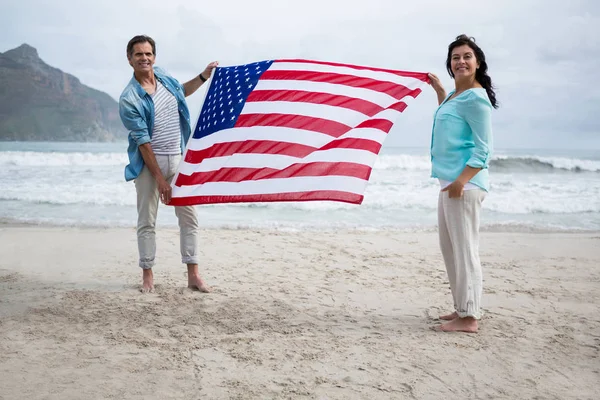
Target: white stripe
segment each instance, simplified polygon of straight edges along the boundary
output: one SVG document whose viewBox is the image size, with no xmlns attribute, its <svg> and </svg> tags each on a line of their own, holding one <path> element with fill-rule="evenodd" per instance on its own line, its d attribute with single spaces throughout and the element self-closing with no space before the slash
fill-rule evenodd
<svg viewBox="0 0 600 400">
<path fill-rule="evenodd" d="M 365 114 L 349 109 L 330 105 L 296 102 L 274 101 L 267 101 L 265 102 L 246 102 L 242 110 L 241 115 L 246 114 L 277 114 L 298 115 L 308 117 L 324 119 L 341 123 L 352 127 L 369 118 Z"/>
<path fill-rule="evenodd" d="M 397 118 L 400 114 L 400 111 L 393 109 L 388 109 L 382 111 L 378 113 L 372 117 L 365 119 L 365 121 L 369 120 L 378 119 L 382 119 L 387 120 L 393 123 L 395 122 Z"/>
<path fill-rule="evenodd" d="M 400 76 L 388 72 L 360 69 L 356 69 L 348 67 L 309 63 L 291 62 L 275 62 L 270 66 L 268 70 L 293 71 L 322 72 L 357 76 L 358 77 L 367 78 L 383 81 L 391 82 L 402 85 L 408 88 L 413 89 L 419 88 L 424 83 L 420 80 L 415 78 Z"/>
<path fill-rule="evenodd" d="M 193 150 L 202 150 L 210 147 L 215 144 L 251 140 L 268 140 L 280 142 L 291 142 L 316 147 L 327 143 L 333 139 L 330 135 L 310 131 L 291 128 L 279 127 L 253 126 L 255 127 L 245 127 L 225 129 L 213 134 L 197 139 L 191 139 L 188 144 L 188 149 Z M 294 140 L 286 140 L 286 138 L 292 139 Z"/>
<path fill-rule="evenodd" d="M 385 108 L 399 101 L 399 100 L 385 93 L 372 90 L 337 84 L 306 81 L 280 80 L 259 80 L 254 90 L 299 90 L 311 92 L 326 93 L 336 95 L 340 95 L 369 101 Z"/>
<path fill-rule="evenodd" d="M 355 128 L 346 133 L 337 139 L 354 138 L 365 139 L 374 141 L 383 144 L 388 135 L 388 134 L 378 129 L 370 128 Z"/>
<path fill-rule="evenodd" d="M 214 171 L 223 168 L 263 168 L 284 169 L 294 164 L 303 164 L 315 162 L 351 162 L 372 167 L 378 155 L 365 150 L 341 148 L 343 149 L 331 149 L 314 152 L 303 158 L 299 158 L 285 155 L 259 154 L 234 154 L 230 156 L 209 158 L 204 160 L 199 164 L 190 164 L 186 162 L 182 162 L 180 166 L 179 172 L 186 175 L 190 175 L 196 172 L 203 172 Z"/>
<path fill-rule="evenodd" d="M 186 197 L 201 196 L 269 194 L 292 192 L 296 193 L 299 192 L 325 190 L 349 192 L 362 195 L 367 185 L 367 181 L 359 178 L 342 176 L 321 176 L 319 177 L 304 177 L 278 178 L 253 181 L 231 182 L 210 182 L 200 185 L 178 187 L 174 187 L 173 192 L 173 198 L 181 198 Z"/>
<path fill-rule="evenodd" d="M 239 142 L 248 140 L 259 141 L 273 141 L 285 143 L 295 143 L 318 148 L 336 139 L 329 135 L 300 129 L 277 127 L 264 127 L 256 126 L 254 127 L 246 127 L 226 129 L 199 139 L 191 139 L 188 144 L 188 149 L 196 151 L 204 150 L 216 144 L 235 142 Z M 372 140 L 382 144 L 388 134 L 378 129 L 370 128 L 354 128 L 337 139 L 350 138 L 359 138 Z"/>
<path fill-rule="evenodd" d="M 367 117 L 363 114 L 347 109 L 343 109 L 339 107 L 305 103 L 273 102 L 260 102 L 258 103 L 246 103 L 241 114 L 271 114 L 276 113 L 290 115 L 297 115 L 315 118 L 320 118 L 340 123 L 351 127 L 355 127 L 368 120 L 375 119 L 383 119 L 394 123 L 401 112 L 394 109 L 383 110 L 372 117 Z"/>
</svg>

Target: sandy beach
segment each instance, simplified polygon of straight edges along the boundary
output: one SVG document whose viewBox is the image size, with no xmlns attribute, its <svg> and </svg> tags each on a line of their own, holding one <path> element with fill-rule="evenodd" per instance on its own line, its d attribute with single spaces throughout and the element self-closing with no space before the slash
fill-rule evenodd
<svg viewBox="0 0 600 400">
<path fill-rule="evenodd" d="M 185 267 L 180 264 L 178 234 L 175 229 L 159 229 L 155 294 L 140 294 L 134 229 L 114 229 L 0 225 L 0 399 L 371 399 L 600 399 L 600 234 L 483 232 L 481 254 L 484 271 L 484 314 L 478 335 L 435 332 L 439 314 L 450 310 L 450 294 L 435 232 L 416 233 L 381 231 L 295 232 L 247 230 L 202 230 L 202 272 L 214 291 L 205 295 L 186 289 Z"/>
</svg>

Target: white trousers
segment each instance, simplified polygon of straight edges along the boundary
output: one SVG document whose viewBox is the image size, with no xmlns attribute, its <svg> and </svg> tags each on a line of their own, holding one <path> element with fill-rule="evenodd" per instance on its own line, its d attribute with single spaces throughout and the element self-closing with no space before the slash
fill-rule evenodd
<svg viewBox="0 0 600 400">
<path fill-rule="evenodd" d="M 487 192 L 481 189 L 465 190 L 462 197 L 450 199 L 448 192 L 440 192 L 438 202 L 438 215 L 439 241 L 447 272 L 453 298 L 455 310 L 461 318 L 468 317 L 480 319 L 482 315 L 481 307 L 482 287 L 482 270 L 479 255 L 479 230 L 481 205 L 486 196 Z"/>
<path fill-rule="evenodd" d="M 151 269 L 155 263 L 156 247 L 155 228 L 159 202 L 159 194 L 156 180 L 145 165 L 135 182 L 137 197 L 137 208 L 138 212 L 137 235 L 139 255 L 139 266 L 144 269 Z M 198 264 L 198 231 L 199 227 L 196 213 L 193 206 L 174 206 L 180 229 L 180 248 L 183 264 Z M 170 183 L 173 178 L 182 155 L 156 155 L 156 160 L 165 179 Z"/>
</svg>

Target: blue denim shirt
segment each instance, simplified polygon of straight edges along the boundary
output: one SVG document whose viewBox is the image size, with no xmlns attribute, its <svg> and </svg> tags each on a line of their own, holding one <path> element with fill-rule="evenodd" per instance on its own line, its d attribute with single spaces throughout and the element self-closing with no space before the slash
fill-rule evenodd
<svg viewBox="0 0 600 400">
<path fill-rule="evenodd" d="M 483 168 L 469 181 L 484 190 L 489 191 L 489 177 L 488 166 L 493 147 L 492 136 L 491 112 L 493 108 L 485 90 L 481 88 L 468 89 L 451 100 L 447 100 L 454 92 L 453 90 L 435 112 L 431 144 L 432 177 L 452 182 L 456 180 L 466 166 L 477 168 Z"/>
<path fill-rule="evenodd" d="M 125 181 L 130 181 L 138 177 L 145 164 L 139 149 L 140 145 L 151 142 L 155 113 L 154 104 L 152 98 L 141 86 L 134 76 L 121 94 L 119 102 L 119 111 L 122 122 L 129 133 L 128 139 L 129 143 L 128 150 L 129 163 L 125 168 Z M 191 133 L 190 116 L 185 99 L 185 92 L 183 86 L 175 79 L 159 68 L 154 67 L 155 78 L 177 99 L 180 120 L 181 136 L 182 134 L 181 146 L 182 154 Z"/>
</svg>

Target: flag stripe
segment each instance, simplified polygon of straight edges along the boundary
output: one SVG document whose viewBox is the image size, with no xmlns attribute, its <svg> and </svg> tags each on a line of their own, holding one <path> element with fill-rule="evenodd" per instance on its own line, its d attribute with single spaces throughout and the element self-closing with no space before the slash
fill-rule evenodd
<svg viewBox="0 0 600 400">
<path fill-rule="evenodd" d="M 379 129 L 387 133 L 389 133 L 390 130 L 393 125 L 394 124 L 390 121 L 386 119 L 371 119 L 363 122 L 356 127 L 359 128 L 370 128 Z"/>
<path fill-rule="evenodd" d="M 241 115 L 258 114 L 298 115 L 315 119 L 335 121 L 351 127 L 359 123 L 365 119 L 366 115 L 360 112 L 351 109 L 338 107 L 334 106 L 308 103 L 297 103 L 281 101 L 273 102 L 256 102 L 246 103 L 242 110 Z"/>
<path fill-rule="evenodd" d="M 318 118 L 307 117 L 299 115 L 273 114 L 244 114 L 239 116 L 237 121 L 235 127 L 264 126 L 274 126 L 308 130 L 323 133 L 335 137 L 339 137 L 351 129 L 351 127 L 341 123 L 334 121 Z"/>
<path fill-rule="evenodd" d="M 317 72 L 326 72 L 350 75 L 360 77 L 376 79 L 377 80 L 393 82 L 411 88 L 417 88 L 422 85 L 421 81 L 414 78 L 396 74 L 385 70 L 359 69 L 344 65 L 335 65 L 322 63 L 302 62 L 285 62 L 277 61 L 270 66 L 269 70 L 278 70 L 282 71 L 289 70 L 297 70 Z"/>
<path fill-rule="evenodd" d="M 272 126 L 292 128 L 306 130 L 323 133 L 336 138 L 342 136 L 353 128 L 345 124 L 334 121 L 323 119 L 298 115 L 280 114 L 242 114 L 238 119 L 235 126 L 238 127 L 261 126 Z M 370 119 L 359 124 L 356 128 L 370 128 L 379 129 L 388 133 L 394 123 L 386 119 Z"/>
<path fill-rule="evenodd" d="M 255 103 L 245 104 L 240 115 L 274 115 L 273 119 L 277 119 L 276 115 L 287 115 L 294 118 L 298 116 L 306 117 L 318 120 L 326 120 L 339 123 L 351 127 L 355 127 L 365 120 L 366 116 L 351 110 L 328 106 L 322 106 L 314 104 L 306 104 L 302 103 L 298 104 L 285 102 L 259 102 Z M 391 122 L 396 120 L 398 113 L 403 111 L 406 106 L 405 102 L 398 102 L 383 110 L 369 119 L 385 119 Z"/>
<path fill-rule="evenodd" d="M 412 72 L 406 71 L 386 69 L 371 67 L 339 63 L 331 62 L 326 62 L 313 60 L 295 59 L 278 59 L 280 60 L 275 60 L 274 65 L 286 63 L 298 63 L 313 64 L 333 66 L 344 67 L 350 68 L 356 70 L 367 70 L 372 71 L 385 72 L 400 76 L 408 77 L 414 79 L 419 80 L 426 83 L 430 83 L 427 74 L 423 73 Z"/>
<path fill-rule="evenodd" d="M 208 182 L 202 185 L 188 186 L 184 186 L 178 187 L 178 193 L 176 197 L 182 197 L 206 195 L 235 195 L 240 193 L 251 194 L 265 194 L 303 192 L 317 190 L 329 190 L 340 191 L 359 194 L 363 193 L 367 183 L 366 180 L 350 176 L 304 176 L 296 177 L 267 179 L 261 180 L 249 180 L 238 182 Z"/>
<path fill-rule="evenodd" d="M 294 90 L 254 90 L 249 96 L 246 101 L 246 105 L 251 102 L 272 102 L 281 101 L 297 103 L 308 103 L 340 107 L 350 109 L 361 113 L 368 116 L 372 116 L 384 110 L 384 108 L 374 103 L 361 99 L 327 93 L 318 93 L 306 91 Z"/>
<path fill-rule="evenodd" d="M 325 93 L 350 97 L 365 100 L 373 103 L 385 108 L 399 100 L 386 93 L 361 88 L 322 82 L 302 81 L 265 80 L 264 80 L 260 80 L 254 90 L 300 90 L 318 93 Z M 404 101 L 408 100 L 412 97 L 405 97 Z"/>
<path fill-rule="evenodd" d="M 215 157 L 223 157 L 230 156 L 234 154 L 267 154 L 282 155 L 300 158 L 305 157 L 314 152 L 320 150 L 327 150 L 339 148 L 353 149 L 369 151 L 377 155 L 382 145 L 372 140 L 352 138 L 333 140 L 320 148 L 300 144 L 281 141 L 257 141 L 247 140 L 220 144 L 216 144 L 208 149 L 198 151 L 190 150 L 186 153 L 185 162 L 192 164 L 198 164 L 207 159 Z"/>
<path fill-rule="evenodd" d="M 247 180 L 255 180 L 279 178 L 287 178 L 295 176 L 311 176 L 315 177 L 328 175 L 343 176 L 350 176 L 361 179 L 368 180 L 371 172 L 371 168 L 367 166 L 360 164 L 345 162 L 332 163 L 320 162 L 315 163 L 301 164 L 294 164 L 282 170 L 269 168 L 222 168 L 217 171 L 203 172 L 198 172 L 191 175 L 186 175 L 180 174 L 177 179 L 176 186 L 183 186 L 198 185 L 210 182 L 239 182 Z"/>
<path fill-rule="evenodd" d="M 253 127 L 246 127 L 226 129 L 219 132 L 219 135 L 210 135 L 189 142 L 188 147 L 188 151 L 193 150 L 204 150 L 216 144 L 223 143 L 234 142 L 241 139 L 259 141 L 263 140 L 268 141 L 278 141 L 288 137 L 293 137 L 294 142 L 301 144 L 318 148 L 332 140 L 331 136 L 316 132 L 291 128 L 279 127 L 255 126 Z M 355 128 L 340 136 L 340 138 L 358 138 L 371 140 L 382 144 L 388 134 L 378 129 L 368 128 Z"/>
<path fill-rule="evenodd" d="M 338 148 L 332 149 L 315 151 L 302 159 L 285 155 L 259 154 L 235 154 L 230 156 L 220 157 L 215 157 L 205 160 L 198 164 L 191 164 L 186 162 L 182 162 L 179 168 L 179 172 L 186 175 L 191 175 L 195 172 L 201 172 L 214 171 L 224 167 L 237 168 L 263 168 L 284 169 L 296 163 L 327 162 L 346 162 L 350 159 L 354 163 L 372 166 L 378 156 L 370 151 L 351 149 Z"/>
<path fill-rule="evenodd" d="M 216 196 L 212 195 L 202 196 L 178 197 L 172 199 L 169 205 L 176 206 L 185 206 L 203 204 L 229 203 L 266 202 L 283 202 L 316 201 L 322 200 L 333 201 L 337 201 L 354 204 L 360 204 L 363 200 L 364 196 L 362 195 L 340 191 L 324 190 L 312 191 L 285 193 L 265 194 Z"/>
<path fill-rule="evenodd" d="M 261 74 L 261 80 L 311 81 L 316 82 L 329 83 L 367 89 L 379 92 L 383 92 L 399 100 L 408 95 L 415 97 L 420 93 L 420 89 L 411 89 L 399 84 L 367 78 L 358 77 L 353 75 L 330 73 L 324 73 L 305 71 L 279 71 L 270 69 Z"/>
</svg>

